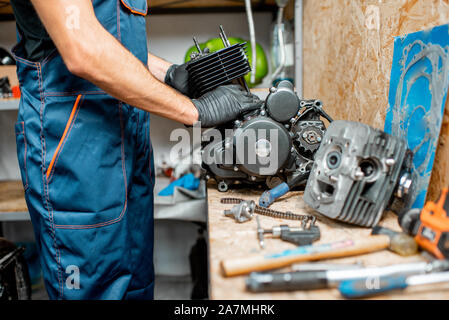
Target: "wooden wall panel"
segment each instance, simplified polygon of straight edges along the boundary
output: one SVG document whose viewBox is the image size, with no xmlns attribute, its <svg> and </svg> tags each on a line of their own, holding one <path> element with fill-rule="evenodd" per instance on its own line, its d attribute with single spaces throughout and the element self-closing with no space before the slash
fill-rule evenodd
<svg viewBox="0 0 449 320">
<path fill-rule="evenodd" d="M 320 98 L 329 113 L 336 119 L 344 119 L 363 122 L 378 128 L 383 128 L 388 102 L 389 81 L 391 69 L 394 37 L 426 29 L 449 22 L 449 0 L 304 0 L 304 94 L 306 98 Z M 436 198 L 442 187 L 449 185 L 449 109 L 446 107 L 446 115 L 436 159 L 436 163 L 428 196 L 429 200 Z"/>
</svg>

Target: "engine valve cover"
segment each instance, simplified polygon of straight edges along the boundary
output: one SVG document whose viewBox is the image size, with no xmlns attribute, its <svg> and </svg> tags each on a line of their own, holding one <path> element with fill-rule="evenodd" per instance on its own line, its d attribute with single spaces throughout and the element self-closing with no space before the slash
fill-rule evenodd
<svg viewBox="0 0 449 320">
<path fill-rule="evenodd" d="M 307 204 L 325 216 L 330 218 L 365 227 L 372 227 L 378 224 L 384 212 L 387 208 L 397 211 L 403 210 L 411 201 L 408 197 L 411 193 L 412 181 L 411 168 L 412 154 L 408 149 L 405 141 L 364 124 L 346 121 L 334 121 L 327 130 L 320 147 L 315 156 L 315 162 L 305 189 L 304 200 Z"/>
</svg>

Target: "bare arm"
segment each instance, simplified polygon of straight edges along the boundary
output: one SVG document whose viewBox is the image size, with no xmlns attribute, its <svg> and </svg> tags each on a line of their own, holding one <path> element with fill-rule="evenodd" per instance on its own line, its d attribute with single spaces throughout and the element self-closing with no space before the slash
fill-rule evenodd
<svg viewBox="0 0 449 320">
<path fill-rule="evenodd" d="M 69 70 L 74 74 L 91 82 L 112 96 L 131 105 L 158 115 L 189 125 L 195 123 L 198 119 L 198 111 L 190 100 L 177 92 L 157 79 L 165 76 L 163 64 L 153 70 L 154 75 L 148 71 L 147 67 L 143 64 L 125 48 L 100 24 L 95 15 L 91 0 L 31 0 L 38 14 L 55 44 Z M 66 23 L 66 9 L 72 6 L 79 8 L 80 18 L 79 28 L 67 28 Z"/>
<path fill-rule="evenodd" d="M 168 62 L 163 59 L 156 56 L 150 53 L 148 55 L 148 67 L 150 71 L 159 81 L 164 82 L 166 74 L 169 68 L 169 67 L 173 64 Z"/>
</svg>

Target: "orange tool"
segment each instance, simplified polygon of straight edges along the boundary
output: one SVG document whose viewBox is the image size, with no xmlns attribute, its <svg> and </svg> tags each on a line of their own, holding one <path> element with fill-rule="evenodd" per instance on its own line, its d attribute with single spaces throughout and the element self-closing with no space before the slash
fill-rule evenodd
<svg viewBox="0 0 449 320">
<path fill-rule="evenodd" d="M 445 188 L 442 192 L 441 196 L 438 202 L 428 202 L 420 213 L 420 225 L 415 238 L 419 246 L 428 251 L 440 259 L 449 258 L 449 196 L 448 198 L 449 189 Z"/>
</svg>

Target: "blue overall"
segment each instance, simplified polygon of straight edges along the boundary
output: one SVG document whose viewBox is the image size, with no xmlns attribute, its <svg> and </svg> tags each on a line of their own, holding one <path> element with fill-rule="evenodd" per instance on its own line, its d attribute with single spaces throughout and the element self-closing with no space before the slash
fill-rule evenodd
<svg viewBox="0 0 449 320">
<path fill-rule="evenodd" d="M 70 73 L 57 50 L 40 62 L 24 60 L 20 42 L 13 50 L 17 60 L 18 76 L 22 91 L 16 133 L 18 156 L 26 199 L 33 225 L 46 287 L 51 299 L 152 299 L 154 286 L 153 251 L 154 234 L 153 227 L 153 198 L 154 176 L 151 141 L 149 135 L 149 114 L 126 104 L 110 96 L 91 83 Z M 147 64 L 146 24 L 147 0 L 93 0 L 96 17 L 107 30 L 143 63 Z"/>
</svg>

